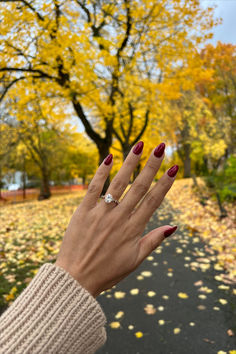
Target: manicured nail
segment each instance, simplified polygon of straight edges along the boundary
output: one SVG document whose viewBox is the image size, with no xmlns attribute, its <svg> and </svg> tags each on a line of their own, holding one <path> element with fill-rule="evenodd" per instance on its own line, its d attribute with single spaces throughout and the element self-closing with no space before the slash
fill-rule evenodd
<svg viewBox="0 0 236 354">
<path fill-rule="evenodd" d="M 105 158 L 104 163 L 106 165 L 108 165 L 112 162 L 113 156 L 114 155 L 110 154 Z"/>
<path fill-rule="evenodd" d="M 162 143 L 160 144 L 156 147 L 154 151 L 154 155 L 159 158 L 160 157 L 163 155 L 165 149 L 165 145 L 166 144 Z"/>
<path fill-rule="evenodd" d="M 177 174 L 179 167 L 178 165 L 176 165 L 172 166 L 168 171 L 167 174 L 171 177 L 173 177 Z"/>
<path fill-rule="evenodd" d="M 172 227 L 168 229 L 164 232 L 164 237 L 166 238 L 172 234 L 174 233 L 177 228 L 177 226 L 173 226 L 175 227 Z"/>
<path fill-rule="evenodd" d="M 143 141 L 141 141 L 137 143 L 133 149 L 133 154 L 134 152 L 137 156 L 138 155 L 142 152 L 144 144 Z"/>
</svg>

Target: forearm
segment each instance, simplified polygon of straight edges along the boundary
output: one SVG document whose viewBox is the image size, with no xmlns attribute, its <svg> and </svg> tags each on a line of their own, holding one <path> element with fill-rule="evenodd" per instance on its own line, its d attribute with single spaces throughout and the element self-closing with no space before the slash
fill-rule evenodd
<svg viewBox="0 0 236 354">
<path fill-rule="evenodd" d="M 3 314 L 0 318 L 0 353 L 62 353 L 93 353 L 106 342 L 106 332 L 104 326 L 106 322 L 105 316 L 98 302 L 68 273 L 63 269 L 50 263 L 46 263 L 39 270 L 28 286 L 18 297 L 13 303 Z"/>
</svg>

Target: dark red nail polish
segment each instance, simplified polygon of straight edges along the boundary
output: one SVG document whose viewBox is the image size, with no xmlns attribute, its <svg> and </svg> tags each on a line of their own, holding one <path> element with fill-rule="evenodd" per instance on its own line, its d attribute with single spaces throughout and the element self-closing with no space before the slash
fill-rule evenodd
<svg viewBox="0 0 236 354">
<path fill-rule="evenodd" d="M 156 147 L 154 151 L 154 155 L 159 158 L 160 157 L 163 155 L 165 149 L 165 145 L 166 144 L 162 143 Z"/>
<path fill-rule="evenodd" d="M 110 154 L 105 158 L 104 163 L 106 165 L 108 165 L 112 162 L 113 156 L 114 155 Z"/>
<path fill-rule="evenodd" d="M 172 166 L 168 171 L 167 174 L 171 177 L 173 177 L 177 174 L 179 167 L 178 165 L 176 165 Z"/>
<path fill-rule="evenodd" d="M 139 141 L 133 149 L 133 154 L 134 152 L 137 156 L 138 155 L 142 152 L 144 144 L 143 141 L 140 141 L 140 143 Z"/>
<path fill-rule="evenodd" d="M 172 227 L 168 229 L 164 232 L 164 236 L 165 238 L 169 236 L 174 233 L 177 228 L 177 226 L 173 227 Z"/>
</svg>

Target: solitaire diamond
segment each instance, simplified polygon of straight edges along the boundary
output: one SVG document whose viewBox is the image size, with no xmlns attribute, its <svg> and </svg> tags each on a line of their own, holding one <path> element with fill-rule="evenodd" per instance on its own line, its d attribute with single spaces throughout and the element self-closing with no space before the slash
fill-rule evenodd
<svg viewBox="0 0 236 354">
<path fill-rule="evenodd" d="M 113 200 L 113 198 L 111 194 L 107 194 L 105 197 L 105 202 L 107 203 L 111 203 Z"/>
</svg>

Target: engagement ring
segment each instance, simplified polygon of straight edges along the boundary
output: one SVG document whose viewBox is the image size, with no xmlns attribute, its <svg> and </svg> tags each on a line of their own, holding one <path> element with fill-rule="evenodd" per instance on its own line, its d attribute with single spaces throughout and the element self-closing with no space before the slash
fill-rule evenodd
<svg viewBox="0 0 236 354">
<path fill-rule="evenodd" d="M 111 194 L 107 194 L 107 195 L 104 196 L 104 195 L 100 197 L 102 198 L 106 201 L 105 202 L 109 204 L 109 203 L 114 202 L 118 205 L 119 203 L 119 201 L 115 200 L 112 196 Z"/>
</svg>

